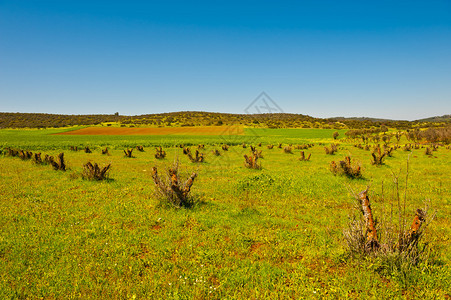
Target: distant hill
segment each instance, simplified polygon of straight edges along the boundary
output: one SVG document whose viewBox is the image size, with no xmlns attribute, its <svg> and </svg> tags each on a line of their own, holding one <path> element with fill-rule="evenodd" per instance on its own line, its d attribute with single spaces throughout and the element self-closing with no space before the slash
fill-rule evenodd
<svg viewBox="0 0 451 300">
<path fill-rule="evenodd" d="M 451 116 L 450 114 L 446 114 L 448 115 L 438 116 L 427 118 L 416 120 L 418 122 L 450 122 L 451 120 Z"/>
<path fill-rule="evenodd" d="M 331 119 L 342 120 L 349 120 L 362 121 L 379 122 L 397 122 L 402 120 L 400 120 L 384 119 L 380 118 L 358 117 L 336 117 Z M 405 121 L 404 119 L 403 121 Z"/>
<path fill-rule="evenodd" d="M 138 115 L 134 116 L 123 116 L 118 113 L 111 115 L 69 115 L 34 113 L 0 113 L 0 128 L 33 128 L 66 127 L 78 125 L 89 125 L 134 127 L 138 126 L 165 127 L 206 126 L 224 126 L 238 124 L 251 127 L 274 128 L 324 128 L 341 129 L 350 128 L 354 129 L 365 128 L 377 128 L 383 125 L 390 128 L 407 129 L 414 125 L 428 127 L 435 125 L 434 122 L 451 122 L 451 116 L 449 115 L 410 122 L 406 121 L 359 117 L 346 118 L 341 117 L 321 119 L 302 114 L 280 113 L 250 114 L 236 114 L 193 111 Z"/>
</svg>

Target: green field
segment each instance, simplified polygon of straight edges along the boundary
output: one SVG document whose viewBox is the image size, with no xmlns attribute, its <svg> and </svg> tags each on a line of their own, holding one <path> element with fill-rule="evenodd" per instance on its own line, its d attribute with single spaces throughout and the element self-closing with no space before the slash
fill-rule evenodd
<svg viewBox="0 0 451 300">
<path fill-rule="evenodd" d="M 451 280 L 451 221 L 451 150 L 441 147 L 430 157 L 424 154 L 424 148 L 405 152 L 400 148 L 380 166 L 370 164 L 370 152 L 353 146 L 354 142 L 339 139 L 339 151 L 334 155 L 326 155 L 322 144 L 328 145 L 333 142 L 331 129 L 246 129 L 245 136 L 74 136 L 50 135 L 63 129 L 0 130 L 0 149 L 10 148 L 25 149 L 55 155 L 64 151 L 68 168 L 66 172 L 52 170 L 49 165 L 41 165 L 0 154 L 0 299 L 55 299 L 68 298 L 117 299 L 422 299 L 449 299 Z M 428 227 L 420 246 L 428 246 L 427 256 L 408 270 L 389 269 L 378 259 L 350 258 L 343 236 L 350 215 L 355 213 L 353 196 L 350 191 L 360 192 L 370 185 L 370 197 L 374 214 L 383 225 L 393 209 L 396 221 L 398 214 L 394 176 L 399 176 L 399 188 L 402 199 L 406 193 L 406 221 L 410 224 L 416 209 L 422 207 L 428 199 L 438 214 Z M 192 207 L 178 209 L 164 205 L 155 197 L 151 169 L 155 165 L 161 173 L 179 159 L 182 174 L 198 173 L 191 192 L 197 203 Z M 329 162 L 341 160 L 348 155 L 362 166 L 363 179 L 353 179 L 333 175 L 329 170 Z M 108 181 L 87 181 L 78 176 L 87 161 L 113 165 Z M 250 150 L 241 146 L 242 142 L 254 145 L 262 142 L 263 157 L 261 170 L 245 169 L 243 156 Z M 205 144 L 205 163 L 193 164 L 182 152 L 179 144 L 190 145 Z M 278 145 L 314 143 L 313 147 L 304 151 L 312 154 L 310 161 L 299 161 L 300 149 L 286 155 Z M 145 152 L 134 151 L 134 158 L 125 158 L 122 149 L 143 144 Z M 162 160 L 155 159 L 153 146 L 163 145 L 168 156 Z M 94 153 L 68 151 L 69 146 L 90 146 Z M 110 148 L 110 156 L 102 155 L 100 149 L 106 146 Z M 231 144 L 229 151 L 221 151 L 220 144 Z M 212 156 L 213 149 L 220 150 L 221 156 Z M 275 144 L 274 149 L 267 149 L 266 144 Z M 345 131 L 339 131 L 342 138 Z"/>
</svg>

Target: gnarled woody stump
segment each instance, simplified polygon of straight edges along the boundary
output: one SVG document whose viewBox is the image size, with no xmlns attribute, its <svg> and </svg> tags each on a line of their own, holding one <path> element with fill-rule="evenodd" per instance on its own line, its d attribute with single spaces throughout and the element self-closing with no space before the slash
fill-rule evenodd
<svg viewBox="0 0 451 300">
<path fill-rule="evenodd" d="M 196 173 L 192 173 L 190 177 L 183 183 L 179 182 L 178 173 L 178 164 L 176 164 L 168 170 L 168 177 L 166 181 L 162 180 L 159 175 L 156 167 L 152 167 L 152 177 L 156 186 L 158 192 L 164 197 L 172 204 L 177 207 L 185 206 L 186 207 L 192 204 L 188 197 L 191 188 L 197 175 Z"/>
<path fill-rule="evenodd" d="M 371 251 L 379 248 L 379 243 L 377 237 L 377 233 L 372 213 L 371 207 L 369 202 L 368 193 L 369 187 L 363 191 L 358 195 L 362 209 L 362 212 L 365 220 L 366 228 L 366 238 L 365 251 Z"/>
<path fill-rule="evenodd" d="M 404 236 L 401 236 L 397 246 L 398 246 L 399 251 L 406 251 L 404 250 L 410 251 L 411 249 L 416 247 L 418 243 L 418 241 L 422 233 L 421 228 L 422 224 L 426 221 L 426 214 L 423 210 L 419 209 L 417 209 L 411 226 L 408 232 L 405 233 Z"/>
<path fill-rule="evenodd" d="M 376 228 L 376 223 L 374 219 L 368 195 L 368 188 L 358 195 L 357 199 L 359 203 L 360 210 L 363 215 L 363 220 L 357 222 L 351 221 L 349 230 L 345 231 L 345 237 L 351 252 L 363 252 L 367 254 L 374 253 L 405 253 L 416 261 L 418 258 L 418 244 L 424 232 L 426 226 L 422 226 L 428 217 L 427 207 L 425 210 L 417 209 L 409 230 L 404 231 L 400 226 L 397 233 L 390 231 L 398 227 L 396 226 L 381 227 L 388 231 L 383 233 L 382 236 L 398 236 L 397 241 L 389 238 L 385 241 L 379 241 Z"/>
</svg>

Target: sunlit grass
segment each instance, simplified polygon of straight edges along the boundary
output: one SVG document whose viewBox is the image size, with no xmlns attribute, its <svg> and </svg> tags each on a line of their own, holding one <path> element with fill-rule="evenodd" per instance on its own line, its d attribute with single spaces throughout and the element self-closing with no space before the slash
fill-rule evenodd
<svg viewBox="0 0 451 300">
<path fill-rule="evenodd" d="M 51 167 L 0 155 L 0 298 L 142 298 L 153 299 L 293 298 L 445 298 L 449 291 L 451 253 L 449 243 L 451 225 L 449 221 L 451 185 L 450 162 L 451 151 L 441 148 L 430 158 L 424 155 L 424 148 L 407 152 L 399 149 L 380 166 L 371 165 L 369 152 L 343 143 L 335 156 L 326 155 L 320 142 L 331 143 L 333 131 L 303 130 L 260 130 L 250 142 L 254 145 L 262 141 L 262 170 L 245 169 L 242 156 L 251 152 L 240 144 L 249 141 L 242 137 L 227 151 L 221 151 L 221 156 L 214 156 L 211 151 L 224 142 L 220 137 L 182 137 L 183 143 L 205 144 L 206 163 L 192 164 L 176 145 L 182 143 L 175 137 L 168 137 L 165 142 L 174 146 L 164 148 L 167 154 L 165 159 L 155 160 L 155 148 L 146 146 L 161 143 L 160 137 L 123 137 L 119 139 L 83 137 L 49 136 L 47 131 L 0 131 L 0 145 L 23 147 L 54 155 L 64 150 L 68 168 L 67 172 L 53 171 Z M 435 255 L 429 266 L 413 271 L 403 282 L 397 274 L 383 277 L 370 262 L 347 259 L 342 231 L 353 208 L 354 200 L 348 189 L 358 192 L 370 185 L 372 204 L 375 215 L 382 216 L 395 204 L 393 176 L 399 176 L 401 192 L 404 196 L 407 160 L 410 155 L 406 205 L 408 217 L 428 198 L 437 210 L 437 218 L 429 227 L 426 239 Z M 198 204 L 188 210 L 163 207 L 155 196 L 151 173 L 152 165 L 162 169 L 171 165 L 175 159 L 179 159 L 182 174 L 199 173 L 191 191 Z M 334 176 L 329 170 L 330 160 L 342 160 L 347 154 L 362 165 L 363 179 L 356 179 Z M 78 176 L 87 161 L 112 165 L 108 181 L 87 181 Z M 310 161 L 299 161 L 300 149 L 288 155 L 280 148 L 266 149 L 266 144 L 279 142 L 293 145 L 309 141 L 317 145 L 304 151 L 312 154 Z M 145 145 L 145 152 L 133 151 L 135 158 L 125 158 L 122 149 L 126 145 Z M 68 151 L 70 145 L 91 145 L 94 151 L 90 153 Z M 111 156 L 102 155 L 99 147 L 110 146 Z"/>
</svg>

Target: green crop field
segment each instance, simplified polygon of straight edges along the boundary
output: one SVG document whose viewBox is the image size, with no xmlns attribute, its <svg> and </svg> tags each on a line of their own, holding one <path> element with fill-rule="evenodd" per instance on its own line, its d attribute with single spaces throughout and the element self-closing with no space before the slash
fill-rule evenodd
<svg viewBox="0 0 451 300">
<path fill-rule="evenodd" d="M 6 129 L 0 130 L 0 218 L 0 299 L 13 299 L 244 299 L 449 299 L 451 295 L 451 221 L 451 150 L 442 145 L 430 155 L 425 155 L 425 145 L 410 151 L 399 148 L 379 166 L 370 164 L 371 152 L 354 146 L 357 142 L 344 139 L 344 130 L 339 130 L 339 140 L 333 141 L 333 129 L 247 129 L 244 136 L 85 136 L 51 135 L 64 129 Z M 380 258 L 350 255 L 343 234 L 348 225 L 350 216 L 360 214 L 353 194 L 364 190 L 368 186 L 372 209 L 380 230 L 391 221 L 398 225 L 399 215 L 405 212 L 406 228 L 411 225 L 416 209 L 429 205 L 429 216 L 436 215 L 428 224 L 418 247 L 425 250 L 418 263 L 399 268 Z M 193 172 L 198 173 L 190 192 L 195 204 L 188 208 L 173 208 L 156 196 L 152 172 L 154 165 L 162 175 L 175 161 L 179 160 L 180 172 L 185 178 Z M 6 148 L 23 149 L 55 156 L 64 151 L 68 171 L 54 171 L 51 166 L 7 155 Z M 329 168 L 330 162 L 343 160 L 346 155 L 361 166 L 362 178 L 352 179 L 345 176 L 334 176 Z M 111 166 L 108 179 L 103 181 L 84 180 L 80 174 L 88 161 Z M 261 169 L 249 169 L 244 166 L 244 154 L 250 154 L 249 144 L 262 150 Z M 178 145 L 191 146 L 192 151 L 204 143 L 204 163 L 192 163 Z M 315 144 L 303 152 L 311 155 L 310 161 L 299 161 L 300 151 L 293 148 L 300 144 Z M 143 145 L 144 152 L 134 150 L 132 158 L 124 157 L 123 149 Z M 338 152 L 327 156 L 323 147 L 339 142 Z M 154 157 L 155 147 L 162 145 L 167 157 L 159 160 Z M 69 151 L 69 146 L 90 147 L 93 152 Z M 293 144 L 292 154 L 284 153 L 283 147 Z M 101 155 L 101 149 L 109 147 L 110 155 Z M 231 145 L 228 151 L 221 150 L 221 144 Z M 211 153 L 216 149 L 220 151 L 220 157 Z M 267 149 L 267 144 L 274 144 L 274 149 Z M 399 144 L 407 144 L 403 136 Z"/>
</svg>

